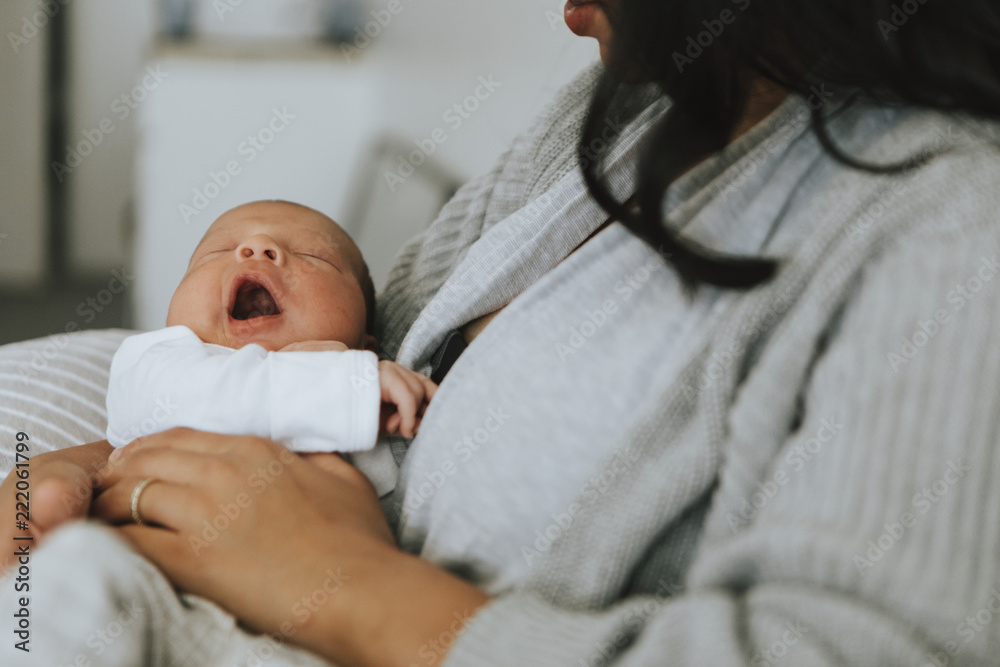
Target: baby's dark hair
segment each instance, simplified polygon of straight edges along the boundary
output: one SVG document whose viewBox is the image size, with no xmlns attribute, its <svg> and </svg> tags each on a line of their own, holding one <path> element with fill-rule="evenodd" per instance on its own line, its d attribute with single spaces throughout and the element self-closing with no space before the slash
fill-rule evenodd
<svg viewBox="0 0 1000 667">
<path fill-rule="evenodd" d="M 354 266 L 355 274 L 363 294 L 366 311 L 366 321 L 365 330 L 367 334 L 374 335 L 376 306 L 374 282 L 371 277 L 369 268 L 356 244 L 347 232 L 331 218 L 322 212 L 305 205 L 285 200 L 275 199 L 270 201 L 309 210 L 326 218 L 340 230 L 352 243 L 356 252 L 356 261 L 351 262 Z"/>
<path fill-rule="evenodd" d="M 362 261 L 362 271 L 358 278 L 364 297 L 366 312 L 366 333 L 374 336 L 375 326 L 376 304 L 376 294 L 374 284 L 368 267 L 366 262 Z"/>
</svg>

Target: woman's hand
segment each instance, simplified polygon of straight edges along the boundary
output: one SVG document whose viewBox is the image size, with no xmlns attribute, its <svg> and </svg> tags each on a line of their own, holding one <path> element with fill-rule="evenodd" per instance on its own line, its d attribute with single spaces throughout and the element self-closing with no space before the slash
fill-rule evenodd
<svg viewBox="0 0 1000 667">
<path fill-rule="evenodd" d="M 321 588 L 328 570 L 335 573 L 350 562 L 338 555 L 345 540 L 357 551 L 370 553 L 393 548 L 392 537 L 369 481 L 359 472 L 335 455 L 305 460 L 274 443 L 260 438 L 217 435 L 182 428 L 138 439 L 115 454 L 115 472 L 104 481 L 93 507 L 95 516 L 122 525 L 122 532 L 138 550 L 157 564 L 179 586 L 215 600 L 261 631 L 278 632 L 284 622 L 294 621 L 296 603 Z M 140 517 L 151 526 L 133 526 L 130 504 L 134 488 L 147 477 L 154 480 L 143 490 L 138 507 Z M 331 557 L 311 558 L 307 554 L 323 554 Z"/>
<path fill-rule="evenodd" d="M 218 602 L 259 632 L 277 633 L 340 664 L 365 664 L 377 659 L 371 652 L 391 650 L 414 656 L 422 641 L 454 623 L 451 606 L 437 615 L 420 608 L 393 633 L 390 621 L 414 602 L 405 598 L 407 585 L 420 591 L 416 602 L 424 602 L 428 585 L 442 586 L 443 602 L 450 602 L 447 583 L 434 583 L 409 574 L 427 567 L 481 601 L 486 598 L 476 589 L 396 549 L 371 484 L 360 472 L 336 455 L 297 456 L 273 442 L 258 438 L 211 434 L 183 429 L 175 429 L 136 440 L 113 458 L 115 471 L 103 484 L 94 505 L 95 515 L 122 526 L 122 533 L 178 586 Z M 146 478 L 154 479 L 141 494 L 138 511 L 148 526 L 131 525 L 130 498 L 137 484 Z M 423 626 L 434 619 L 441 621 L 440 628 Z M 398 642 L 417 639 L 412 648 Z M 377 643 L 368 639 L 390 632 Z M 406 582 L 391 584 L 402 576 Z M 469 596 L 462 607 L 470 608 Z"/>
<path fill-rule="evenodd" d="M 0 544 L 4 545 L 0 561 L 0 570 L 4 570 L 15 561 L 14 549 L 6 547 L 14 544 L 13 537 L 34 536 L 36 543 L 50 531 L 71 520 L 86 518 L 91 504 L 93 483 L 102 475 L 107 473 L 107 458 L 113 450 L 106 440 L 31 456 L 27 467 L 15 468 L 0 485 L 0 511 L 5 519 L 0 525 Z M 16 511 L 22 510 L 25 499 L 30 510 L 27 530 L 18 530 L 14 519 Z M 19 470 L 26 471 L 27 491 L 18 495 Z"/>
</svg>

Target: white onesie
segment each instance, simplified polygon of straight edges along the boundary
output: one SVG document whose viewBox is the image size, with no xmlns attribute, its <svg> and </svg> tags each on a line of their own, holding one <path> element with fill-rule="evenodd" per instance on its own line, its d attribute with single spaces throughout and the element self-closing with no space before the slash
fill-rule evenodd
<svg viewBox="0 0 1000 667">
<path fill-rule="evenodd" d="M 107 396 L 108 440 L 113 447 L 122 447 L 138 437 L 182 426 L 210 432 L 267 437 L 296 452 L 357 452 L 351 459 L 371 480 L 381 496 L 394 486 L 397 469 L 387 443 L 376 448 L 381 400 L 376 354 L 361 350 L 310 352 L 270 352 L 253 343 L 238 350 L 201 341 L 187 326 L 175 326 L 126 338 L 112 360 Z"/>
</svg>

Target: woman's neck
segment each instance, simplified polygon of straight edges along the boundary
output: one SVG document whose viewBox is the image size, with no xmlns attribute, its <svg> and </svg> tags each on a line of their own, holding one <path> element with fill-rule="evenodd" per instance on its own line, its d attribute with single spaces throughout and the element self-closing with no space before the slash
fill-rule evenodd
<svg viewBox="0 0 1000 667">
<path fill-rule="evenodd" d="M 747 132 L 768 116 L 787 98 L 789 91 L 770 80 L 760 76 L 756 76 L 749 82 L 749 91 L 743 114 L 736 126 L 729 141 L 734 141 Z"/>
<path fill-rule="evenodd" d="M 749 92 L 744 111 L 729 139 L 730 144 L 747 132 L 767 117 L 787 98 L 788 90 L 781 87 L 771 81 L 758 76 L 751 80 L 749 87 Z M 712 155 L 707 155 L 685 169 L 681 175 L 685 174 L 693 169 L 703 162 L 709 159 Z"/>
</svg>

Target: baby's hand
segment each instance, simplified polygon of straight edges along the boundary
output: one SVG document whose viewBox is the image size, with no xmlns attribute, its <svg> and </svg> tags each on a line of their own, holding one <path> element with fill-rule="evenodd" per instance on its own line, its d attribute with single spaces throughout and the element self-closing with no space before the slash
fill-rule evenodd
<svg viewBox="0 0 1000 667">
<path fill-rule="evenodd" d="M 308 352 L 331 351 L 348 351 L 349 349 L 343 342 L 336 341 L 311 340 L 313 341 L 303 341 L 290 344 L 280 349 L 279 352 L 303 351 Z"/>
<path fill-rule="evenodd" d="M 378 361 L 382 404 L 381 420 L 383 434 L 400 434 L 408 438 L 414 437 L 426 408 L 438 386 L 427 377 L 414 371 L 407 369 L 392 361 Z"/>
</svg>

